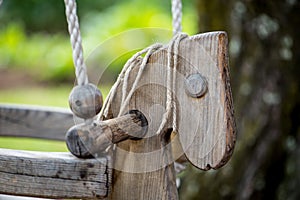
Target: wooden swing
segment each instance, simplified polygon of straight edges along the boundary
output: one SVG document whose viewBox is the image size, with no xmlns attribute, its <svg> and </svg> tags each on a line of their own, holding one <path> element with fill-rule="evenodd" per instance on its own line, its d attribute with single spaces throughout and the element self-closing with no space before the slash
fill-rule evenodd
<svg viewBox="0 0 300 200">
<path fill-rule="evenodd" d="M 213 32 L 190 36 L 181 33 L 181 0 L 172 0 L 174 36 L 168 45 L 155 44 L 134 55 L 126 64 L 103 105 L 101 93 L 95 85 L 89 84 L 84 64 L 75 0 L 65 0 L 67 16 L 78 85 L 72 90 L 69 100 L 72 112 L 49 108 L 0 105 L 0 136 L 10 136 L 31 137 L 60 140 L 65 140 L 71 153 L 48 153 L 0 149 L 0 194 L 4 194 L 48 198 L 78 198 L 91 199 L 95 198 L 118 199 L 178 199 L 174 162 L 189 162 L 196 167 L 203 170 L 216 169 L 226 164 L 233 152 L 236 136 L 228 63 L 228 40 L 225 32 Z M 74 125 L 74 114 L 82 120 Z"/>
</svg>

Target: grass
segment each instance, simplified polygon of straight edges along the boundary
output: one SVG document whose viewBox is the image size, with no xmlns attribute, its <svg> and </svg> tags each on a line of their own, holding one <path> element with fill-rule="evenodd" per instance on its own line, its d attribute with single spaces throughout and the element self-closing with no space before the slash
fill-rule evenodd
<svg viewBox="0 0 300 200">
<path fill-rule="evenodd" d="M 73 85 L 68 86 L 50 87 L 26 87 L 0 90 L 0 103 L 19 104 L 25 104 L 46 106 L 63 107 L 68 108 L 68 97 Z M 55 152 L 63 152 L 67 151 L 67 148 L 64 141 L 60 141 L 44 140 L 40 139 L 26 138 L 4 137 L 0 137 L 0 148 L 14 149 L 25 150 L 42 151 Z M 105 98 L 109 91 L 110 86 L 104 86 L 99 88 Z"/>
<path fill-rule="evenodd" d="M 2 103 L 15 104 L 26 104 L 35 105 L 48 106 L 63 107 L 67 108 L 68 106 L 68 96 L 72 88 L 71 84 L 70 86 L 50 87 L 25 87 L 10 89 L 0 90 L 0 102 Z"/>
<path fill-rule="evenodd" d="M 64 152 L 68 151 L 65 142 L 59 141 L 46 140 L 29 138 L 24 138 L 6 137 L 0 137 L 0 148 L 13 149 L 26 150 L 37 151 Z"/>
</svg>

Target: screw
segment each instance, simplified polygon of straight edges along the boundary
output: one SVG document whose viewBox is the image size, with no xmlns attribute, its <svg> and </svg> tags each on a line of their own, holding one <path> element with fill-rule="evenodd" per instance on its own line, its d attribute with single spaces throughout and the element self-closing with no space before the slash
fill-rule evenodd
<svg viewBox="0 0 300 200">
<path fill-rule="evenodd" d="M 206 92 L 208 88 L 206 79 L 200 74 L 199 73 L 195 73 L 188 76 L 185 80 L 185 89 L 188 94 L 192 97 L 197 98 L 202 97 Z"/>
</svg>

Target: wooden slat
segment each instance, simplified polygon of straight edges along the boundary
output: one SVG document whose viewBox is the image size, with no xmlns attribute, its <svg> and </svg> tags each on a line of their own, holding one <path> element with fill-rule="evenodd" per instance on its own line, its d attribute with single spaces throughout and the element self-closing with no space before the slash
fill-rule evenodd
<svg viewBox="0 0 300 200">
<path fill-rule="evenodd" d="M 108 157 L 104 157 L 96 159 L 89 159 L 85 160 L 76 158 L 69 153 L 52 153 L 12 150 L 0 149 L 0 194 L 49 198 L 102 198 L 106 197 L 109 191 L 109 187 L 111 182 L 111 167 L 109 167 L 109 161 Z"/>
<path fill-rule="evenodd" d="M 74 119 L 72 113 L 68 109 L 45 107 L 32 106 L 24 105 L 12 105 L 0 104 L 0 136 L 14 136 L 27 137 L 49 139 L 60 140 L 64 141 L 67 130 L 74 125 L 76 119 L 76 123 L 80 122 L 78 118 Z"/>
</svg>

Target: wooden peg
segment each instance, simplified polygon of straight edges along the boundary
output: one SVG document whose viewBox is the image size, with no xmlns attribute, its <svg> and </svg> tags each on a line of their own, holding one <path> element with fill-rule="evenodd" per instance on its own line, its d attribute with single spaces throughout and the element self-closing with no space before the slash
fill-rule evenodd
<svg viewBox="0 0 300 200">
<path fill-rule="evenodd" d="M 80 158 L 86 158 L 97 157 L 103 153 L 111 144 L 115 144 L 128 139 L 137 139 L 142 138 L 147 132 L 148 124 L 147 120 L 143 114 L 137 110 L 131 110 L 126 115 L 116 118 L 104 121 L 95 121 L 91 124 L 80 124 L 73 127 L 67 132 L 66 136 L 66 140 L 67 146 L 71 153 L 76 156 Z"/>
</svg>

